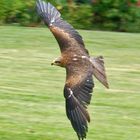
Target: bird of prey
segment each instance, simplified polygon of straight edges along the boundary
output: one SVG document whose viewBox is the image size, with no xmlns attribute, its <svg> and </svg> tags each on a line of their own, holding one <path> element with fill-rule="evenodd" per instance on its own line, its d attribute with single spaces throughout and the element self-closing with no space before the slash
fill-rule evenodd
<svg viewBox="0 0 140 140">
<path fill-rule="evenodd" d="M 37 10 L 37 11 L 39 15 L 50 30 L 52 32 L 58 43 L 61 51 L 61 56 L 57 58 L 53 61 L 52 65 L 55 65 L 66 68 L 66 80 L 64 88 L 64 94 L 66 110 L 66 114 L 71 123 L 71 124 L 73 128 L 77 134 L 79 140 L 84 140 L 85 137 L 86 139 L 86 134 L 88 130 L 88 122 L 90 122 L 90 118 L 89 114 L 87 110 L 87 105 L 89 105 L 91 100 L 93 88 L 94 86 L 93 78 L 93 74 L 104 86 L 108 88 L 108 84 L 105 72 L 103 57 L 101 56 L 94 58 L 89 56 L 88 50 L 86 49 L 83 41 L 82 38 L 76 30 L 68 23 L 64 20 L 62 19 L 61 15 L 57 9 L 52 5 L 48 2 L 43 1 L 41 0 L 37 0 L 36 4 Z"/>
</svg>

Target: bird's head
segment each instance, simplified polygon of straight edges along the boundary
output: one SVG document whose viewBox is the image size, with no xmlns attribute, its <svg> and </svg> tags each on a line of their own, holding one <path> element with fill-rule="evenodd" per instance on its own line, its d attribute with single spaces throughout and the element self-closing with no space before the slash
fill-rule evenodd
<svg viewBox="0 0 140 140">
<path fill-rule="evenodd" d="M 63 64 L 61 62 L 61 57 L 60 57 L 58 58 L 57 58 L 54 60 L 53 61 L 51 64 L 52 65 L 60 66 L 63 67 Z"/>
</svg>

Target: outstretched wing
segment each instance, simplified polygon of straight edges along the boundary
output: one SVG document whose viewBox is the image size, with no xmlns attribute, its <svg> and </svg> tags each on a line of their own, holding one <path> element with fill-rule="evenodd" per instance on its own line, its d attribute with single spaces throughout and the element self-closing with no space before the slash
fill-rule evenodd
<svg viewBox="0 0 140 140">
<path fill-rule="evenodd" d="M 81 36 L 79 34 L 72 26 L 61 18 L 61 14 L 59 12 L 54 6 L 49 3 L 47 3 L 41 0 L 38 0 L 37 3 L 37 9 L 38 13 L 45 23 L 50 29 L 58 42 L 58 43 L 60 47 L 61 52 L 64 51 L 69 48 L 75 46 L 73 47 L 78 48 L 84 52 L 88 53 L 84 46 L 84 43 Z"/>
<path fill-rule="evenodd" d="M 72 64 L 67 67 L 67 75 L 66 84 L 64 90 L 64 96 L 66 100 L 66 110 L 67 116 L 71 122 L 71 123 L 79 138 L 79 140 L 82 139 L 86 138 L 86 133 L 88 130 L 88 122 L 90 122 L 90 118 L 88 113 L 86 109 L 87 109 L 87 105 L 91 103 L 90 102 L 92 96 L 91 92 L 92 93 L 94 85 L 92 75 L 92 67 L 86 60 L 82 60 L 80 63 L 76 64 Z"/>
</svg>

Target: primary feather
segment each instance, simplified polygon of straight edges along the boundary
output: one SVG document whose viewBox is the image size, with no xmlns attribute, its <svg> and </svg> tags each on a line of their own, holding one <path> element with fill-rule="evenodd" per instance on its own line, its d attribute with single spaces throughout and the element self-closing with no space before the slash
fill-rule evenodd
<svg viewBox="0 0 140 140">
<path fill-rule="evenodd" d="M 38 0 L 36 6 L 37 4 L 37 11 L 40 16 L 43 20 L 44 22 L 50 29 L 54 35 L 59 44 L 61 52 L 66 50 L 66 48 L 74 47 L 72 46 L 74 45 L 78 48 L 83 48 L 84 52 L 85 50 L 84 43 L 81 36 L 79 34 L 72 26 L 61 18 L 61 15 L 57 9 L 49 3 L 47 3 L 41 0 Z"/>
</svg>

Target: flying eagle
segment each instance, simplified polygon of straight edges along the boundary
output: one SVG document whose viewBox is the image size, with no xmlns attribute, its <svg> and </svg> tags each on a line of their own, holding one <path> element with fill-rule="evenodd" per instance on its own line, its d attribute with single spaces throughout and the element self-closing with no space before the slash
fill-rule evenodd
<svg viewBox="0 0 140 140">
<path fill-rule="evenodd" d="M 61 52 L 61 56 L 56 59 L 53 61 L 52 65 L 55 65 L 66 68 L 66 80 L 64 88 L 64 95 L 65 99 L 66 111 L 67 116 L 71 123 L 73 128 L 77 134 L 79 140 L 83 140 L 86 136 L 86 132 L 88 131 L 88 122 L 90 122 L 90 118 L 89 114 L 87 110 L 87 105 L 90 104 L 94 84 L 92 75 L 94 75 L 105 87 L 109 88 L 105 72 L 103 57 L 101 56 L 94 58 L 89 56 L 89 54 L 85 46 L 81 36 L 79 34 L 71 25 L 64 20 L 62 19 L 61 15 L 57 9 L 54 6 L 47 2 L 47 3 L 41 0 L 37 0 L 36 7 L 37 7 L 37 11 L 39 15 L 43 20 L 53 34 L 57 41 L 59 45 Z"/>
</svg>

